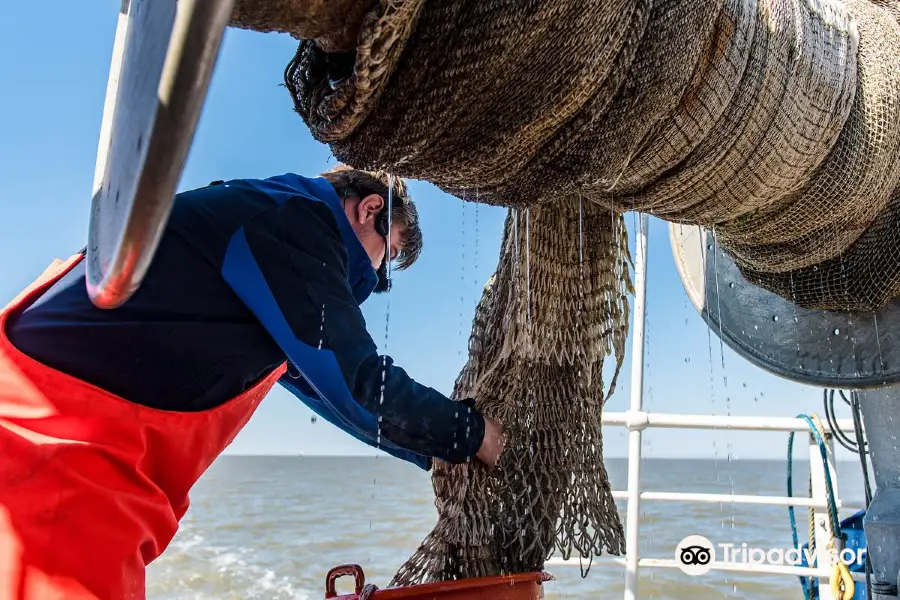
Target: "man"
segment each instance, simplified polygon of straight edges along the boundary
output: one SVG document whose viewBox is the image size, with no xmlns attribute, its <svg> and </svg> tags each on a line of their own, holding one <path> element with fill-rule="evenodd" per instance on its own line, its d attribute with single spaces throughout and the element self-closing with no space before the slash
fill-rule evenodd
<svg viewBox="0 0 900 600">
<path fill-rule="evenodd" d="M 402 269 L 414 263 L 423 244 L 416 210 L 400 178 L 389 192 L 387 176 L 339 167 L 314 180 L 291 174 L 265 179 L 222 182 L 179 195 L 152 265 L 139 291 L 123 306 L 114 310 L 96 310 L 87 296 L 81 255 L 57 265 L 5 309 L 0 317 L 0 539 L 0 600 L 19 598 L 144 598 L 144 567 L 164 551 L 187 508 L 189 489 L 246 423 L 268 390 L 278 381 L 326 419 L 358 439 L 428 470 L 433 457 L 458 464 L 476 457 L 493 465 L 503 445 L 499 425 L 479 415 L 468 402 L 459 404 L 412 380 L 386 356 L 378 356 L 359 307 L 375 288 L 386 289 L 386 262 L 396 259 Z"/>
</svg>

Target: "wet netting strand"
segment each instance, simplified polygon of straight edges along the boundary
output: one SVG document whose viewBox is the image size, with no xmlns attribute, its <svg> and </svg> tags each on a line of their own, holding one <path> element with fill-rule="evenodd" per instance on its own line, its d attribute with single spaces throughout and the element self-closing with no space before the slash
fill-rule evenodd
<svg viewBox="0 0 900 600">
<path fill-rule="evenodd" d="M 284 75 L 294 106 L 316 139 L 329 144 L 336 158 L 355 167 L 429 181 L 457 197 L 474 188 L 480 202 L 510 207 L 499 264 L 476 311 L 468 361 L 455 386 L 455 398 L 475 397 L 482 412 L 500 421 L 509 439 L 497 470 L 489 471 L 476 462 L 458 466 L 436 464 L 433 480 L 439 517 L 436 527 L 394 579 L 397 585 L 532 569 L 555 551 L 585 556 L 623 552 L 621 527 L 603 467 L 600 422 L 603 397 L 602 362 L 611 356 L 620 364 L 627 332 L 628 252 L 622 213 L 633 210 L 710 229 L 747 280 L 809 309 L 875 311 L 900 294 L 900 25 L 899 0 L 612 0 L 588 3 L 574 0 L 382 0 L 370 3 L 353 53 L 329 54 L 313 40 L 302 40 Z M 578 258 L 578 199 L 583 198 L 584 284 Z"/>
</svg>

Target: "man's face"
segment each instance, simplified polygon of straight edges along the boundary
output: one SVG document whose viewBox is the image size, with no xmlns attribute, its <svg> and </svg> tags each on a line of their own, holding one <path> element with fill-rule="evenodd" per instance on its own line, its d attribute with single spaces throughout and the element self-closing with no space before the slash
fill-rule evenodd
<svg viewBox="0 0 900 600">
<path fill-rule="evenodd" d="M 345 210 L 355 232 L 366 251 L 376 271 L 381 267 L 387 254 L 386 250 L 387 242 L 386 238 L 379 233 L 376 224 L 378 216 L 385 204 L 384 200 L 380 195 L 372 194 L 355 203 L 349 202 L 345 204 Z M 390 238 L 391 242 L 390 260 L 395 260 L 402 250 L 406 232 L 406 225 L 395 221 L 391 226 Z"/>
</svg>

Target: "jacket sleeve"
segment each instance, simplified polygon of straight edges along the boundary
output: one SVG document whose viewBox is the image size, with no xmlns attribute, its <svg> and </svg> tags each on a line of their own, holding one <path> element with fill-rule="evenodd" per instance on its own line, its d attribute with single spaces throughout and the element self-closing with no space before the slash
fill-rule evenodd
<svg viewBox="0 0 900 600">
<path fill-rule="evenodd" d="M 484 437 L 484 419 L 467 404 L 452 401 L 435 390 L 417 383 L 389 357 L 379 355 L 347 280 L 347 253 L 328 207 L 300 197 L 262 212 L 246 223 L 230 242 L 223 266 L 223 276 L 278 343 L 321 402 L 339 414 L 344 429 L 354 435 L 372 437 L 373 422 L 383 439 L 411 452 L 455 463 L 465 462 L 476 454 Z"/>
</svg>

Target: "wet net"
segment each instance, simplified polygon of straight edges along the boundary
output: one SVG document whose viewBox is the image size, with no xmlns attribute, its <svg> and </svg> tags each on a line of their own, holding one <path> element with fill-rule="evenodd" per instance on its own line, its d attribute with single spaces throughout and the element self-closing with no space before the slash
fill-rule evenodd
<svg viewBox="0 0 900 600">
<path fill-rule="evenodd" d="M 749 280 L 807 308 L 874 311 L 900 294 L 900 254 L 897 243 L 900 169 L 900 27 L 896 0 L 614 0 L 590 3 L 570 0 L 446 0 L 384 0 L 366 17 L 357 51 L 343 62 L 321 51 L 313 41 L 302 42 L 285 75 L 297 109 L 318 139 L 330 143 L 337 158 L 360 168 L 392 169 L 400 175 L 431 181 L 452 194 L 478 187 L 483 202 L 514 206 L 548 202 L 577 193 L 602 206 L 647 212 L 669 220 L 709 227 Z"/>
<path fill-rule="evenodd" d="M 474 318 L 469 358 L 456 383 L 453 396 L 457 399 L 475 398 L 478 411 L 502 423 L 507 444 L 497 468 L 489 471 L 479 460 L 457 466 L 438 462 L 432 477 L 439 517 L 436 526 L 397 575 L 392 586 L 538 570 L 551 553 L 592 557 L 607 551 L 619 555 L 624 549 L 623 533 L 602 457 L 601 414 L 604 400 L 613 391 L 625 349 L 628 322 L 629 262 L 626 230 L 621 216 L 569 197 L 556 203 L 508 213 L 498 268 L 485 289 Z M 604 359 L 615 358 L 609 384 L 604 386 Z"/>
<path fill-rule="evenodd" d="M 399 584 L 531 569 L 556 549 L 588 556 L 622 550 L 621 529 L 601 461 L 601 357 L 624 342 L 626 272 L 620 213 L 636 210 L 710 229 L 747 279 L 808 309 L 872 311 L 900 295 L 900 26 L 897 0 L 442 0 L 381 0 L 365 17 L 355 52 L 327 53 L 313 41 L 302 41 L 284 76 L 296 108 L 318 140 L 329 143 L 336 158 L 361 169 L 380 169 L 431 182 L 459 197 L 476 188 L 481 202 L 516 207 L 518 218 L 508 220 L 500 265 L 477 311 L 469 360 L 456 386 L 457 397 L 474 396 L 482 410 L 500 420 L 511 442 L 496 473 L 476 465 L 436 466 L 434 480 L 439 519 L 434 531 L 396 577 Z M 573 199 L 581 197 L 595 229 L 585 236 L 587 283 L 582 289 L 573 264 Z M 527 262 L 512 260 L 526 208 L 530 218 L 531 254 Z M 518 264 L 528 264 L 529 290 L 524 293 Z"/>
</svg>

